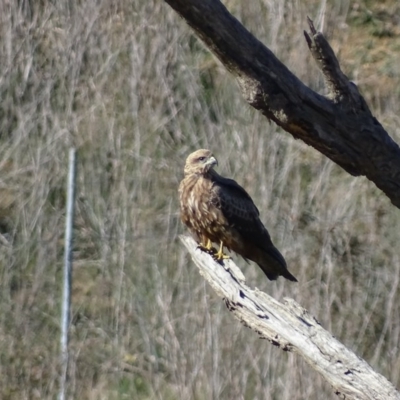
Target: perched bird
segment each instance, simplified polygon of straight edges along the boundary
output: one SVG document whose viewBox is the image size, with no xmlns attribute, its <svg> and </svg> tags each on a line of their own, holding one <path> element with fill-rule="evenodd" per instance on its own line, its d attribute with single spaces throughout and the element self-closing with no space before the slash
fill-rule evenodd
<svg viewBox="0 0 400 400">
<path fill-rule="evenodd" d="M 247 260 L 251 260 L 257 263 L 270 280 L 276 280 L 278 276 L 282 276 L 289 280 L 296 282 L 296 278 L 287 270 L 285 259 L 273 244 L 267 230 L 259 218 L 259 211 L 249 195 L 236 181 L 220 176 L 213 168 L 219 164 L 210 150 L 200 149 L 189 155 L 184 168 L 184 177 L 179 186 L 181 217 L 182 221 L 189 229 L 199 244 L 200 248 L 213 254 L 218 261 L 229 257 L 222 252 L 224 247 L 237 253 Z M 218 252 L 212 247 L 212 242 L 220 246 Z"/>
</svg>

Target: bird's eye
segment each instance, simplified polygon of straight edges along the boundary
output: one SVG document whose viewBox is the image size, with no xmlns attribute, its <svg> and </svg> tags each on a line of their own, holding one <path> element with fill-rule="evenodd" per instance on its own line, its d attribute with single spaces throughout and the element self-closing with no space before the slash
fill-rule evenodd
<svg viewBox="0 0 400 400">
<path fill-rule="evenodd" d="M 201 157 L 199 157 L 198 159 L 199 161 L 203 161 L 207 158 L 203 156 Z"/>
</svg>

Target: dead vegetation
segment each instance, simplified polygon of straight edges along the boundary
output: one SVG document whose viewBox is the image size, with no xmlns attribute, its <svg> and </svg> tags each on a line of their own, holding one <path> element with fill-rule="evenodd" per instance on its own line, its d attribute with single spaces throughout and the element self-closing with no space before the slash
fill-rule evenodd
<svg viewBox="0 0 400 400">
<path fill-rule="evenodd" d="M 71 8 L 46 2 L 4 2 L 0 7 L 0 56 L 2 67 L 0 74 L 0 308 L 0 390 L 2 399 L 54 398 L 58 388 L 58 353 L 67 152 L 71 144 L 79 148 L 79 167 L 71 338 L 70 397 L 86 399 L 241 399 L 335 399 L 329 386 L 295 356 L 283 354 L 236 323 L 199 275 L 176 236 L 183 228 L 178 221 L 176 192 L 185 156 L 194 148 L 211 147 L 219 160 L 221 173 L 234 176 L 253 196 L 274 239 L 300 283 L 293 286 L 282 281 L 270 284 L 256 267 L 240 261 L 248 283 L 267 291 L 275 298 L 291 297 L 317 317 L 322 325 L 398 387 L 400 372 L 400 308 L 398 236 L 400 221 L 396 208 L 364 178 L 352 178 L 325 158 L 267 122 L 238 98 L 235 83 L 166 5 L 160 2 L 88 1 Z M 398 109 L 400 68 L 396 62 L 400 43 L 397 1 L 348 3 L 348 2 L 294 1 L 245 3 L 228 0 L 225 5 L 301 79 L 313 88 L 323 90 L 322 77 L 314 66 L 303 38 L 307 14 L 323 27 L 339 55 L 344 72 L 359 85 L 375 114 L 395 140 L 400 141 Z"/>
</svg>

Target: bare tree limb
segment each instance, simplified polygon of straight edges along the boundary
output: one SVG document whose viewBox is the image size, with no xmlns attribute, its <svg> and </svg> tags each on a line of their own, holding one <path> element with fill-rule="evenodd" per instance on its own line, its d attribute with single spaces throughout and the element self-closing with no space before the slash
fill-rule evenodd
<svg viewBox="0 0 400 400">
<path fill-rule="evenodd" d="M 297 138 L 312 146 L 353 175 L 364 175 L 376 184 L 390 199 L 394 205 L 400 208 L 400 149 L 372 114 L 357 88 L 342 72 L 332 49 L 321 33 L 316 31 L 310 19 L 309 21 L 310 33 L 304 33 L 312 55 L 325 76 L 330 94 L 325 97 L 309 89 L 278 60 L 269 49 L 260 42 L 231 15 L 219 0 L 164 0 L 180 14 L 209 48 L 235 77 L 239 83 L 242 92 L 248 103 Z"/>
<path fill-rule="evenodd" d="M 283 350 L 296 352 L 305 359 L 309 365 L 323 376 L 332 386 L 336 394 L 343 399 L 400 400 L 400 394 L 388 380 L 374 371 L 369 364 L 350 351 L 327 331 L 323 329 L 316 319 L 292 299 L 285 299 L 284 305 L 258 289 L 252 290 L 244 284 L 244 276 L 232 260 L 225 260 L 223 266 L 213 260 L 211 256 L 197 248 L 196 242 L 188 236 L 181 236 L 181 240 L 190 253 L 201 274 L 208 282 L 219 296 L 223 298 L 229 310 L 238 320 L 258 334 Z"/>
<path fill-rule="evenodd" d="M 238 81 L 244 97 L 250 104 L 291 134 L 317 149 L 353 175 L 365 175 L 379 187 L 391 200 L 394 205 L 400 208 L 400 149 L 373 116 L 357 88 L 343 73 L 332 49 L 321 33 L 317 32 L 309 19 L 309 32 L 304 32 L 307 43 L 313 57 L 325 76 L 329 93 L 326 98 L 308 88 L 297 78 L 260 42 L 237 21 L 218 0 L 164 0 L 180 14 Z M 281 349 L 298 353 L 332 385 L 336 394 L 345 399 L 400 399 L 400 394 L 391 383 L 372 369 L 365 361 L 358 357 L 320 326 L 317 320 L 293 300 L 287 298 L 283 305 L 261 291 L 248 288 L 238 267 L 230 260 L 225 261 L 223 266 L 215 262 L 209 255 L 198 250 L 196 244 L 190 237 L 180 237 L 200 271 L 237 319 Z"/>
</svg>

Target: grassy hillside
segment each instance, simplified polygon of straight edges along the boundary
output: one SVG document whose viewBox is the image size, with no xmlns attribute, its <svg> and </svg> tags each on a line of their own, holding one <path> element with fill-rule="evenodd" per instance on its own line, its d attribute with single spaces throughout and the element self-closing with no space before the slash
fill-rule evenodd
<svg viewBox="0 0 400 400">
<path fill-rule="evenodd" d="M 179 220 L 177 192 L 185 156 L 199 147 L 211 148 L 219 160 L 219 172 L 240 182 L 253 197 L 277 247 L 281 250 L 299 283 L 268 282 L 259 268 L 237 259 L 250 285 L 265 290 L 276 298 L 292 297 L 318 318 L 322 325 L 399 387 L 400 370 L 400 262 L 399 249 L 400 215 L 385 196 L 364 178 L 352 178 L 326 158 L 271 124 L 249 107 L 241 97 L 235 82 L 163 1 L 89 0 L 68 7 L 62 2 L 33 1 L 5 2 L 0 6 L 0 277 L 0 398 L 5 399 L 55 399 L 59 373 L 59 327 L 68 148 L 75 145 L 79 152 L 71 340 L 70 399 L 281 399 L 336 399 L 330 387 L 294 354 L 284 354 L 237 323 L 205 283 L 176 236 L 185 231 Z M 400 7 L 397 1 L 253 1 L 227 0 L 225 5 L 303 81 L 323 94 L 323 78 L 314 65 L 303 36 L 307 14 L 322 28 L 337 52 L 345 73 L 359 85 L 375 114 L 395 140 L 400 142 L 400 62 Z"/>
</svg>

